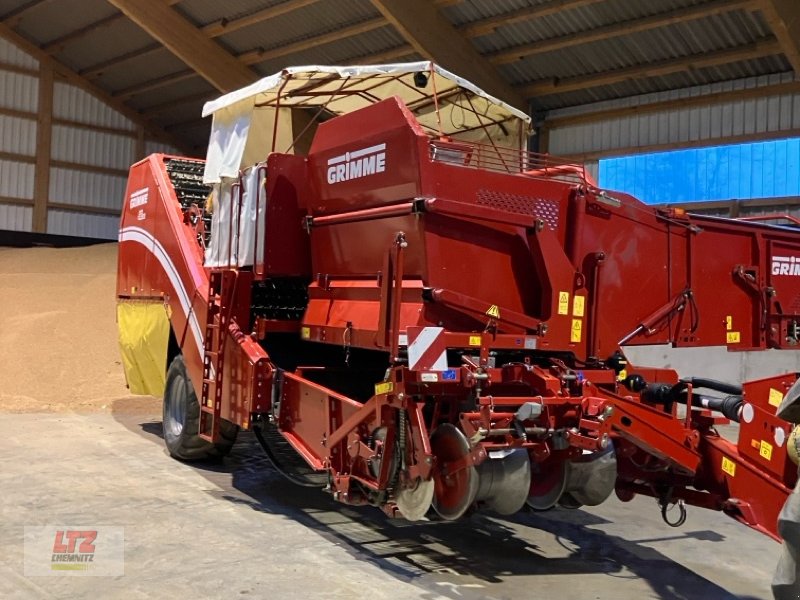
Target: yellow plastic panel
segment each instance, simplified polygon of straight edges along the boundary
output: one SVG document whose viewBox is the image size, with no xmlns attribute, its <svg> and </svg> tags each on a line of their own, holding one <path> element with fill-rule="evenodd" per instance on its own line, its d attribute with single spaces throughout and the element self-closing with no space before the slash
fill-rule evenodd
<svg viewBox="0 0 800 600">
<path fill-rule="evenodd" d="M 165 305 L 160 302 L 120 301 L 117 306 L 117 318 L 121 356 L 128 385 L 132 394 L 162 396 L 164 391 L 166 366 L 170 325 Z"/>
</svg>

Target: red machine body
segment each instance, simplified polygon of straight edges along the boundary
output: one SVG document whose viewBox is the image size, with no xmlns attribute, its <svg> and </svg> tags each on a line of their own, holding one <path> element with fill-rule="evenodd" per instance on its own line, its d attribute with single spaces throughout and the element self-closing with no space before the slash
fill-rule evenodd
<svg viewBox="0 0 800 600">
<path fill-rule="evenodd" d="M 179 158 L 154 155 L 132 167 L 121 224 L 118 296 L 168 304 L 174 339 L 184 357 L 202 409 L 201 437 L 217 440 L 220 418 L 281 439 L 314 471 L 326 474 L 327 488 L 342 503 L 377 505 L 389 514 L 421 519 L 431 505 L 441 519 L 456 519 L 475 506 L 510 515 L 527 503 L 535 509 L 600 503 L 614 490 L 624 500 L 640 493 L 657 497 L 664 508 L 678 502 L 717 509 L 777 539 L 777 513 L 797 480 L 786 450 L 791 425 L 775 416 L 775 408 L 798 377 L 794 374 L 745 384 L 743 389 L 702 380 L 680 382 L 674 370 L 629 365 L 620 350 L 623 345 L 728 346 L 730 351 L 794 347 L 800 339 L 800 233 L 786 228 L 658 210 L 624 194 L 600 190 L 575 168 L 495 147 L 430 137 L 399 98 L 390 98 L 319 124 L 307 156 L 271 153 L 262 164 L 264 225 L 256 225 L 256 244 L 264 244 L 251 267 L 228 265 L 204 268 L 202 201 L 181 201 L 169 166 Z M 738 445 L 716 433 L 726 414 L 741 423 Z M 235 183 L 230 210 L 241 213 L 241 205 Z M 707 387 L 727 395 L 718 398 L 697 391 Z"/>
</svg>

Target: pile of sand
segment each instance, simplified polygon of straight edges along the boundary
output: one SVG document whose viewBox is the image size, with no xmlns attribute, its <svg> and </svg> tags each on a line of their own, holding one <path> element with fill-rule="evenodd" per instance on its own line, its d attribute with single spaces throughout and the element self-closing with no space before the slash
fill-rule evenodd
<svg viewBox="0 0 800 600">
<path fill-rule="evenodd" d="M 0 248 L 0 411 L 110 410 L 113 403 L 125 398 L 126 403 L 153 402 L 149 397 L 137 401 L 130 396 L 126 386 L 117 343 L 115 289 L 117 244 L 104 244 L 82 248 L 57 249 L 47 248 Z"/>
</svg>

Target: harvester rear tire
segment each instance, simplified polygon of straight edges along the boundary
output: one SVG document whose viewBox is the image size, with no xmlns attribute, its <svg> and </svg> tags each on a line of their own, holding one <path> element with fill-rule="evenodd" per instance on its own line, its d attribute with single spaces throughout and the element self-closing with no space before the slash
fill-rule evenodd
<svg viewBox="0 0 800 600">
<path fill-rule="evenodd" d="M 163 431 L 165 443 L 170 455 L 178 459 L 186 461 L 204 460 L 222 457 L 229 453 L 236 439 L 239 427 L 225 420 L 220 420 L 220 433 L 222 440 L 216 443 L 211 443 L 199 437 L 200 405 L 191 382 L 187 374 L 183 357 L 179 355 L 173 359 L 167 372 L 163 404 Z"/>
</svg>

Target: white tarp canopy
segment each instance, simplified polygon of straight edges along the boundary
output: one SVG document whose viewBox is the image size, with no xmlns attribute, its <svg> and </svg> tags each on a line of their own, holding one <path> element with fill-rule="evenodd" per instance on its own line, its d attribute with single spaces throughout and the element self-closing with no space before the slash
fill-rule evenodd
<svg viewBox="0 0 800 600">
<path fill-rule="evenodd" d="M 415 115 L 422 128 L 433 137 L 442 135 L 465 141 L 482 142 L 519 150 L 524 150 L 530 127 L 530 116 L 486 93 L 471 83 L 430 62 L 415 62 L 365 66 L 313 66 L 291 67 L 205 104 L 202 116 L 214 115 L 204 176 L 205 183 L 218 183 L 224 178 L 236 178 L 241 170 L 265 159 L 269 151 L 290 152 L 296 135 L 292 127 L 292 110 L 303 110 L 315 117 L 325 118 L 354 111 L 393 96 L 399 97 Z"/>
</svg>

